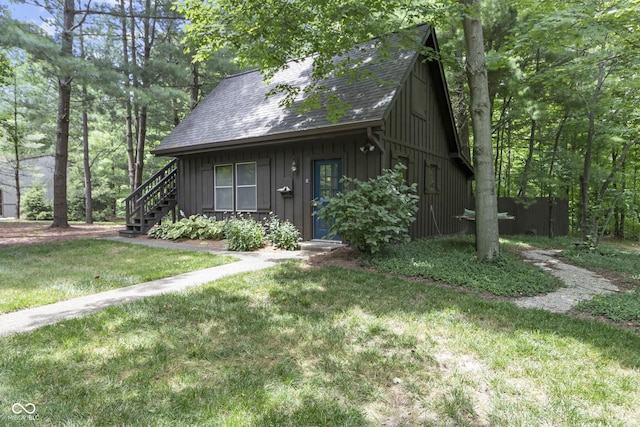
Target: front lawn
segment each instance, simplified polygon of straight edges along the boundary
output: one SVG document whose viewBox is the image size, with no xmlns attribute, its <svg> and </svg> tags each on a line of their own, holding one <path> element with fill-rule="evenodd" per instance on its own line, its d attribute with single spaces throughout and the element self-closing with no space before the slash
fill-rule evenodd
<svg viewBox="0 0 640 427">
<path fill-rule="evenodd" d="M 45 244 L 0 248 L 0 314 L 31 307 L 52 303 L 71 298 L 167 277 L 191 271 L 215 266 L 230 262 L 234 258 L 223 256 L 216 256 L 206 253 L 160 249 L 94 239 L 84 239 Z"/>
<path fill-rule="evenodd" d="M 485 301 L 472 294 L 378 274 L 330 267 L 312 270 L 300 264 L 288 263 L 263 271 L 226 278 L 188 292 L 150 298 L 24 334 L 0 338 L 0 420 L 25 425 L 11 410 L 13 403 L 33 404 L 43 425 L 207 425 L 216 426 L 311 425 L 336 426 L 381 425 L 473 426 L 484 425 L 531 426 L 640 425 L 640 336 L 605 324 L 540 311 L 519 309 L 511 304 Z"/>
</svg>

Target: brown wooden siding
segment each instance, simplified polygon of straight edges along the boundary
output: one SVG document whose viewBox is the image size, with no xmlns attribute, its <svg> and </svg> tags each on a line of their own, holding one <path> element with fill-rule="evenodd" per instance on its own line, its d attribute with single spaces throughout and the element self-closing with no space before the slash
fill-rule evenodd
<svg viewBox="0 0 640 427">
<path fill-rule="evenodd" d="M 460 233 L 466 228 L 454 216 L 461 215 L 468 202 L 470 194 L 470 187 L 466 176 L 456 160 L 450 157 L 444 126 L 444 118 L 434 93 L 434 84 L 426 64 L 419 61 L 414 66 L 411 78 L 407 79 L 397 96 L 389 115 L 383 138 L 385 148 L 389 153 L 387 162 L 391 167 L 397 162 L 409 158 L 408 181 L 417 183 L 420 198 L 418 217 L 410 231 L 413 238 Z M 437 165 L 437 191 L 431 192 L 425 190 L 425 168 L 429 165 Z M 427 99 L 417 103 L 413 98 L 422 96 Z M 421 105 L 424 109 L 417 110 Z"/>
<path fill-rule="evenodd" d="M 306 241 L 313 237 L 312 205 L 313 191 L 313 161 L 321 159 L 342 159 L 342 174 L 364 180 L 380 175 L 381 169 L 393 166 L 396 161 L 408 163 L 408 181 L 417 183 L 420 200 L 418 219 L 410 229 L 412 238 L 464 232 L 464 225 L 454 217 L 462 214 L 470 195 L 469 181 L 458 161 L 450 157 L 448 140 L 444 122 L 446 112 L 441 112 L 427 64 L 418 61 L 409 77 L 399 91 L 386 119 L 385 126 L 377 135 L 385 153 L 377 149 L 364 153 L 359 149 L 369 141 L 365 130 L 345 134 L 293 141 L 283 143 L 222 150 L 179 157 L 178 196 L 179 207 L 186 216 L 199 213 L 223 218 L 224 213 L 214 211 L 213 169 L 215 165 L 256 161 L 258 166 L 258 211 L 251 215 L 260 220 L 270 212 L 294 223 Z M 425 166 L 437 165 L 437 191 L 427 191 L 425 184 Z M 292 196 L 287 198 L 275 190 L 286 185 L 293 188 Z M 296 173 L 291 173 L 291 163 L 295 159 L 298 169 Z"/>
<path fill-rule="evenodd" d="M 229 150 L 179 157 L 178 205 L 185 215 L 200 214 L 212 215 L 221 219 L 226 213 L 213 211 L 213 166 L 223 164 L 257 161 L 259 170 L 261 164 L 268 166 L 268 176 L 262 178 L 258 170 L 258 211 L 250 215 L 259 220 L 273 211 L 280 219 L 292 221 L 301 231 L 305 240 L 312 239 L 313 160 L 341 158 L 343 174 L 365 180 L 380 173 L 380 152 L 376 150 L 364 155 L 359 148 L 368 142 L 366 133 L 360 132 L 347 135 L 339 135 L 316 140 L 295 141 L 291 143 L 253 148 Z M 285 197 L 275 190 L 289 184 L 293 191 L 292 197 Z M 291 170 L 291 164 L 295 158 L 298 170 L 294 174 Z M 261 206 L 260 200 L 268 202 Z"/>
</svg>

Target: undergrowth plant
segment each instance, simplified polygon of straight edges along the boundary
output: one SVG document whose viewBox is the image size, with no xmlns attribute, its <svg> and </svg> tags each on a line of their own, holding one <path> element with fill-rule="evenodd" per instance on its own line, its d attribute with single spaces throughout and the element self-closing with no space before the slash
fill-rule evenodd
<svg viewBox="0 0 640 427">
<path fill-rule="evenodd" d="M 597 295 L 591 300 L 578 303 L 577 310 L 583 312 L 598 316 L 604 316 L 616 322 L 627 322 L 640 327 L 640 291 L 637 289 L 633 291 L 611 294 Z"/>
<path fill-rule="evenodd" d="M 363 181 L 353 178 L 343 177 L 341 181 L 345 187 L 352 187 L 329 199 L 328 204 L 315 200 L 314 205 L 321 208 L 315 214 L 329 225 L 329 237 L 339 236 L 349 242 L 359 250 L 371 253 L 378 252 L 385 244 L 410 241 L 409 227 L 415 220 L 418 207 L 417 184 L 407 185 L 404 179 L 405 166 L 399 163 L 392 169 L 387 169 L 378 177 Z"/>
<path fill-rule="evenodd" d="M 44 200 L 45 192 L 44 187 L 40 184 L 34 184 L 27 192 L 22 203 L 22 213 L 24 218 L 31 220 L 49 220 L 53 219 L 53 209 L 51 203 Z"/>
<path fill-rule="evenodd" d="M 183 238 L 190 239 L 213 240 L 221 240 L 227 238 L 228 250 L 235 251 L 251 251 L 263 247 L 268 240 L 276 248 L 286 250 L 297 250 L 301 239 L 300 232 L 289 220 L 279 220 L 275 214 L 264 218 L 264 224 L 259 223 L 249 216 L 238 214 L 219 221 L 214 218 L 201 215 L 193 215 L 186 217 L 175 223 L 163 223 L 149 231 L 148 235 L 156 239 L 175 240 Z"/>
<path fill-rule="evenodd" d="M 416 240 L 410 243 L 392 246 L 368 257 L 368 262 L 382 272 L 414 277 L 421 277 L 503 296 L 521 297 L 550 292 L 562 286 L 562 281 L 536 267 L 522 262 L 513 251 L 502 251 L 501 256 L 491 262 L 479 262 L 476 257 L 473 236 L 458 236 L 454 238 L 437 238 Z"/>
<path fill-rule="evenodd" d="M 264 247 L 266 240 L 266 234 L 263 226 L 250 217 L 246 217 L 241 214 L 226 219 L 224 229 L 227 242 L 227 249 L 231 251 L 252 251 Z"/>
<path fill-rule="evenodd" d="M 277 248 L 285 250 L 296 250 L 300 247 L 299 243 L 301 239 L 300 233 L 293 223 L 287 220 L 283 221 L 279 219 L 276 215 L 271 215 L 265 219 L 264 225 L 268 234 L 267 235 L 267 239 Z"/>
<path fill-rule="evenodd" d="M 175 223 L 165 223 L 161 224 L 149 231 L 148 235 L 153 238 L 169 240 L 174 240 L 182 238 L 208 240 L 220 240 L 224 238 L 224 222 L 218 221 L 213 217 L 209 218 L 201 215 L 192 215 L 188 217 L 184 217 L 179 221 Z"/>
</svg>

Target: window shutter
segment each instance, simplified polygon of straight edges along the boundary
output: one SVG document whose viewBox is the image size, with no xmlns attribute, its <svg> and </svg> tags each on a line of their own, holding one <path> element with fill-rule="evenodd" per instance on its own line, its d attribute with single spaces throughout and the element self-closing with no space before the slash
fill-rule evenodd
<svg viewBox="0 0 640 427">
<path fill-rule="evenodd" d="M 204 210 L 212 210 L 214 207 L 214 187 L 213 170 L 211 166 L 205 166 L 201 171 L 201 176 L 202 182 L 201 186 L 202 208 Z"/>
<path fill-rule="evenodd" d="M 270 158 L 256 160 L 257 170 L 257 209 L 260 211 L 271 211 L 271 195 L 272 191 L 271 184 Z"/>
</svg>

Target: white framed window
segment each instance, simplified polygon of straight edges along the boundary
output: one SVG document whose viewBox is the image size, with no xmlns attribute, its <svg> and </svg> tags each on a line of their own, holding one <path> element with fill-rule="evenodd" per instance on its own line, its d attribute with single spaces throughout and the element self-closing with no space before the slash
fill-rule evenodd
<svg viewBox="0 0 640 427">
<path fill-rule="evenodd" d="M 248 212 L 257 211 L 257 162 L 243 162 L 245 163 L 228 164 L 218 165 L 214 166 L 214 210 L 221 212 Z"/>
<path fill-rule="evenodd" d="M 216 165 L 214 168 L 214 207 L 216 211 L 226 211 L 230 212 L 234 210 L 233 183 L 233 164 L 228 164 L 226 165 Z"/>
<path fill-rule="evenodd" d="M 240 163 L 236 164 L 236 211 L 257 211 L 257 183 L 256 162 L 248 162 L 246 163 Z"/>
</svg>

